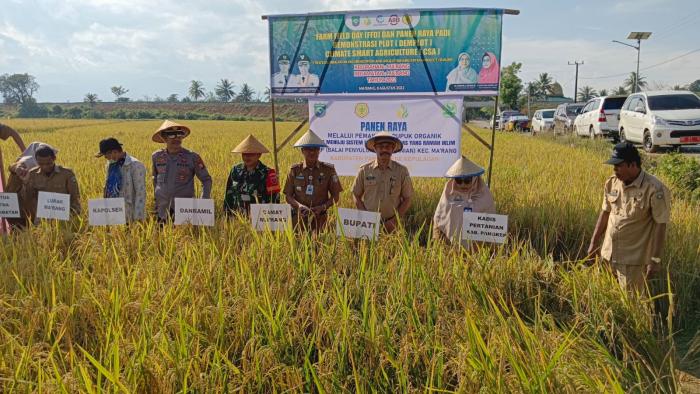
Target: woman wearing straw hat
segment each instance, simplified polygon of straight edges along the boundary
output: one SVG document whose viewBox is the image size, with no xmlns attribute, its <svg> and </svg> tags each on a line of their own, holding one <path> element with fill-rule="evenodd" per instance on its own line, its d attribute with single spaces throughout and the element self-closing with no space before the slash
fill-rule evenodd
<svg viewBox="0 0 700 394">
<path fill-rule="evenodd" d="M 152 158 L 155 195 L 155 207 L 158 220 L 162 222 L 167 220 L 174 215 L 174 198 L 194 198 L 194 176 L 198 178 L 202 184 L 202 198 L 210 198 L 212 186 L 212 179 L 203 161 L 199 155 L 182 147 L 182 140 L 190 134 L 190 129 L 185 126 L 166 120 L 152 136 L 153 141 L 159 143 L 165 143 L 166 147 L 153 153 Z"/>
<path fill-rule="evenodd" d="M 231 153 L 241 153 L 242 161 L 231 169 L 226 185 L 224 201 L 224 210 L 228 216 L 239 212 L 247 215 L 251 203 L 279 203 L 279 194 L 280 188 L 275 170 L 268 167 L 260 161 L 261 155 L 270 151 L 251 134 L 233 149 Z"/>
<path fill-rule="evenodd" d="M 327 220 L 327 210 L 338 202 L 342 187 L 333 164 L 322 162 L 318 160 L 320 149 L 327 146 L 324 141 L 310 129 L 295 143 L 294 147 L 299 148 L 304 157 L 303 162 L 292 165 L 286 181 L 284 192 L 287 202 L 292 206 L 295 225 L 317 232 L 324 228 Z"/>
<path fill-rule="evenodd" d="M 433 237 L 450 242 L 461 239 L 463 212 L 468 211 L 486 213 L 496 213 L 494 199 L 488 187 L 481 177 L 485 170 L 463 156 L 448 169 L 445 177 L 450 178 L 445 186 L 433 218 Z"/>
</svg>

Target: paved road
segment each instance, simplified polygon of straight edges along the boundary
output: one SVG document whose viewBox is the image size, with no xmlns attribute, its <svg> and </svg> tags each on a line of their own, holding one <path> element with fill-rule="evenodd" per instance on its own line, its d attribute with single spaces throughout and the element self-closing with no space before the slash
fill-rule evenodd
<svg viewBox="0 0 700 394">
<path fill-rule="evenodd" d="M 681 147 L 681 153 L 688 156 L 693 157 L 700 160 L 700 145 Z M 490 129 L 490 122 L 485 120 L 473 120 L 469 123 L 478 127 L 483 128 Z M 658 153 L 652 154 L 653 156 L 660 155 L 670 152 L 672 152 L 672 150 L 668 148 L 662 148 Z M 637 145 L 639 149 L 642 149 L 641 145 Z M 524 135 L 530 135 L 529 133 Z"/>
</svg>

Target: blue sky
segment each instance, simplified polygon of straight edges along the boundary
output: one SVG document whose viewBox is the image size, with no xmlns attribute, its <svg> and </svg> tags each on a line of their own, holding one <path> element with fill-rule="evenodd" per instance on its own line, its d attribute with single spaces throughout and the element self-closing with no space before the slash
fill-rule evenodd
<svg viewBox="0 0 700 394">
<path fill-rule="evenodd" d="M 119 84 L 131 90 L 127 96 L 138 99 L 176 93 L 185 96 L 190 79 L 202 80 L 207 88 L 212 90 L 219 79 L 228 78 L 238 85 L 248 81 L 257 91 L 267 86 L 267 24 L 259 18 L 261 14 L 294 13 L 329 10 L 431 7 L 491 7 L 520 9 L 520 16 L 505 16 L 503 35 L 503 65 L 515 61 L 524 63 L 521 76 L 524 81 L 532 80 L 541 72 L 549 72 L 564 88 L 567 95 L 573 94 L 574 67 L 567 65 L 567 61 L 582 60 L 579 85 L 591 85 L 597 89 L 617 87 L 636 64 L 636 52 L 631 48 L 611 43 L 612 39 L 624 40 L 630 31 L 652 31 L 651 39 L 643 43 L 641 69 L 654 89 L 700 80 L 700 51 L 659 66 L 655 65 L 700 48 L 697 38 L 700 34 L 700 2 L 688 0 L 585 1 L 491 1 L 469 2 L 446 0 L 337 0 L 256 1 L 246 0 L 0 0 L 0 74 L 26 72 L 35 75 L 41 86 L 37 99 L 52 102 L 80 101 L 86 93 L 93 92 L 106 101 L 114 99 L 109 87 Z"/>
</svg>

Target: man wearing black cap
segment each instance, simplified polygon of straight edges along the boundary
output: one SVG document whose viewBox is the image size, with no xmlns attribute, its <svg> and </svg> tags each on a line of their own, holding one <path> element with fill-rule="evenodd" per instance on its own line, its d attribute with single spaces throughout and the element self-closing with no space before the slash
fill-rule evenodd
<svg viewBox="0 0 700 394">
<path fill-rule="evenodd" d="M 125 214 L 127 222 L 145 220 L 146 183 L 145 179 L 146 175 L 146 169 L 144 164 L 126 153 L 123 149 L 119 141 L 114 138 L 108 138 L 101 141 L 99 145 L 100 152 L 95 157 L 105 157 L 108 161 L 107 168 L 107 177 L 104 189 L 104 198 L 124 198 L 125 202 Z"/>
<path fill-rule="evenodd" d="M 289 82 L 288 86 L 297 87 L 319 87 L 319 78 L 317 74 L 310 73 L 310 68 L 311 64 L 310 58 L 305 54 L 300 54 L 298 59 L 297 64 L 299 71 L 299 75 L 292 75 Z"/>
<path fill-rule="evenodd" d="M 278 57 L 278 61 L 279 71 L 273 74 L 272 79 L 272 86 L 278 88 L 282 88 L 288 85 L 290 66 L 290 59 L 287 54 L 283 54 Z"/>
<path fill-rule="evenodd" d="M 645 280 L 660 271 L 662 251 L 665 239 L 666 226 L 670 219 L 670 191 L 656 178 L 641 169 L 641 158 L 636 148 L 631 143 L 619 143 L 614 148 L 612 156 L 606 163 L 614 166 L 614 174 L 605 182 L 602 208 L 587 253 L 592 257 L 599 254 L 603 260 L 609 263 L 620 283 L 627 290 L 641 292 L 645 289 Z M 598 247 L 601 236 L 603 239 L 602 246 Z"/>
</svg>

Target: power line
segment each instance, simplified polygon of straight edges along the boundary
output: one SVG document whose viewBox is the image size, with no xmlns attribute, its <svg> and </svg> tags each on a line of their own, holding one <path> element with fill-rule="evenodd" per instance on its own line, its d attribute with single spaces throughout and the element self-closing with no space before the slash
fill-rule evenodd
<svg viewBox="0 0 700 394">
<path fill-rule="evenodd" d="M 640 71 L 645 71 L 674 61 L 679 59 L 690 55 L 694 53 L 700 52 L 700 48 L 693 50 L 686 53 L 658 63 L 640 69 Z M 603 76 L 587 77 L 578 77 L 581 79 L 591 80 L 600 79 L 605 79 L 629 75 L 629 71 L 625 73 L 622 73 L 610 75 Z"/>
</svg>

